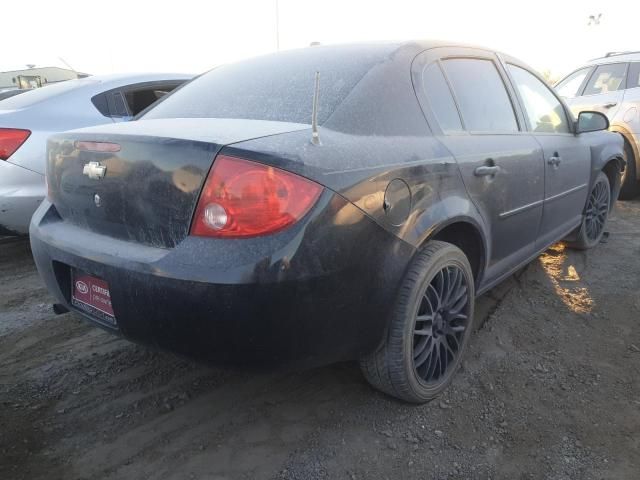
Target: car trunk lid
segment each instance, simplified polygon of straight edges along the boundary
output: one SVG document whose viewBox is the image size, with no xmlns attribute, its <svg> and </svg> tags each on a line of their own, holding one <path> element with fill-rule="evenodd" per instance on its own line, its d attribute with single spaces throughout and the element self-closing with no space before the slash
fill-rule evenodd
<svg viewBox="0 0 640 480">
<path fill-rule="evenodd" d="M 223 146 L 249 139 L 310 128 L 308 125 L 266 121 L 210 119 L 162 119 L 101 126 L 56 135 L 49 140 L 47 174 L 49 196 L 61 219 L 87 230 L 104 235 L 157 247 L 172 248 L 188 235 L 191 219 L 204 181 L 216 155 Z"/>
</svg>

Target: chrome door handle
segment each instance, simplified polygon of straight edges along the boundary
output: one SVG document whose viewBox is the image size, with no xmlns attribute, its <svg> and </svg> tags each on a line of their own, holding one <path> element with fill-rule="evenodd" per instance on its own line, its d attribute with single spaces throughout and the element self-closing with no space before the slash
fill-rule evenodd
<svg viewBox="0 0 640 480">
<path fill-rule="evenodd" d="M 612 102 L 610 103 L 605 104 L 604 103 L 603 108 L 611 108 L 617 105 L 617 102 Z"/>
<path fill-rule="evenodd" d="M 553 155 L 555 156 L 551 156 L 548 160 L 548 164 L 554 166 L 558 166 L 561 162 L 561 157 L 557 155 Z"/>
<path fill-rule="evenodd" d="M 487 176 L 492 175 L 490 176 L 497 174 L 501 167 L 497 166 L 479 166 L 481 167 L 477 167 L 474 171 L 475 176 Z"/>
</svg>

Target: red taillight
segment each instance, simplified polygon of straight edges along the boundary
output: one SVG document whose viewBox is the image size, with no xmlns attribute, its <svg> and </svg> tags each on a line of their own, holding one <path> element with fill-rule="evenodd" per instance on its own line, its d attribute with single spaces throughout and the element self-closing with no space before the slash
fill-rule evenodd
<svg viewBox="0 0 640 480">
<path fill-rule="evenodd" d="M 7 160 L 27 139 L 30 135 L 32 131 L 20 129 L 0 128 L 0 160 Z"/>
<path fill-rule="evenodd" d="M 220 155 L 215 160 L 200 197 L 191 229 L 191 235 L 202 236 L 235 238 L 257 236 L 277 232 L 293 224 L 305 215 L 317 200 L 322 191 L 322 186 L 291 173 L 269 166 L 233 157 Z"/>
</svg>

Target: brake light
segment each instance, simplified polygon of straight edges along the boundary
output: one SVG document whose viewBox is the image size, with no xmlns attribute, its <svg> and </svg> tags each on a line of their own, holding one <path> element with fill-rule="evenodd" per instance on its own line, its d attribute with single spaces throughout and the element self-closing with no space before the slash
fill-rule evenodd
<svg viewBox="0 0 640 480">
<path fill-rule="evenodd" d="M 27 139 L 32 132 L 28 130 L 5 128 L 0 128 L 0 160 L 7 160 Z"/>
<path fill-rule="evenodd" d="M 191 228 L 191 234 L 197 236 L 236 238 L 257 236 L 274 233 L 288 227 L 303 217 L 316 202 L 322 191 L 322 186 L 297 175 L 269 166 L 233 157 L 218 155 L 203 188 Z"/>
<path fill-rule="evenodd" d="M 121 151 L 121 146 L 116 143 L 106 142 L 84 141 L 76 141 L 74 145 L 76 149 L 83 151 L 98 152 L 108 152 L 113 153 Z"/>
</svg>

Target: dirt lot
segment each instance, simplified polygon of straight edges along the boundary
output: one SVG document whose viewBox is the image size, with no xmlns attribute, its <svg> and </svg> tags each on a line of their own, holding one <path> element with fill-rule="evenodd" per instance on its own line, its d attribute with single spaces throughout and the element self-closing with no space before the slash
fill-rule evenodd
<svg viewBox="0 0 640 480">
<path fill-rule="evenodd" d="M 49 296 L 41 285 L 25 243 L 0 244 L 0 479 L 209 479 L 234 478 L 335 479 L 435 478 L 522 479 L 640 479 L 640 314 L 640 201 L 620 203 L 611 224 L 609 241 L 588 253 L 570 251 L 558 244 L 508 282 L 479 300 L 482 326 L 473 338 L 469 355 L 453 385 L 441 399 L 421 407 L 403 405 L 368 388 L 355 364 L 342 364 L 306 372 L 261 374 L 212 368 L 137 346 L 92 327 L 73 314 L 52 315 Z"/>
</svg>

